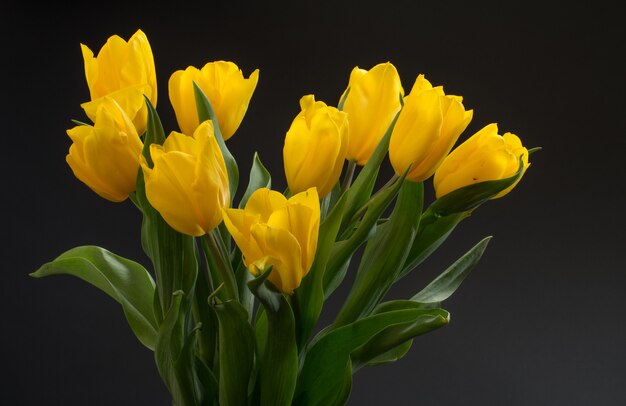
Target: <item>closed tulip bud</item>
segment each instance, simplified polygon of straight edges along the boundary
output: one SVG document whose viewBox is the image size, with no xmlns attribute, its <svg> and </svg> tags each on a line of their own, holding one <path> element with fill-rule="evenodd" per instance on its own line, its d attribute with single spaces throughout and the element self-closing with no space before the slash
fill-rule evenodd
<svg viewBox="0 0 626 406">
<path fill-rule="evenodd" d="M 200 70 L 192 66 L 184 70 L 178 70 L 171 75 L 169 82 L 169 96 L 181 131 L 186 134 L 191 134 L 199 124 L 199 120 L 196 105 L 193 82 L 200 87 L 209 100 L 215 112 L 220 131 L 225 141 L 229 139 L 235 132 L 239 126 L 247 110 L 249 103 L 258 81 L 259 69 L 255 70 L 248 79 L 244 78 L 242 71 L 232 62 L 219 61 L 208 63 Z"/>
<path fill-rule="evenodd" d="M 95 126 L 84 125 L 78 126 L 66 131 L 73 143 L 70 147 L 66 160 L 76 177 L 102 197 L 110 201 L 119 202 L 125 200 L 135 189 L 140 157 L 143 146 L 134 126 L 123 110 L 113 99 L 105 97 L 100 104 L 95 119 Z"/>
<path fill-rule="evenodd" d="M 502 136 L 498 134 L 497 124 L 490 124 L 479 131 L 459 146 L 448 155 L 435 173 L 434 184 L 437 198 L 445 195 L 462 187 L 477 183 L 508 178 L 516 174 L 520 164 L 520 158 L 523 162 L 523 174 L 529 166 L 528 157 L 528 151 L 517 136 L 511 133 L 506 133 Z M 521 178 L 521 176 L 514 184 L 497 194 L 494 198 L 502 197 L 512 190 Z"/>
<path fill-rule="evenodd" d="M 139 134 L 145 132 L 147 117 L 147 111 L 143 94 L 156 106 L 157 100 L 157 87 L 155 67 L 152 51 L 146 35 L 139 29 L 127 42 L 123 39 L 116 35 L 110 37 L 95 58 L 93 52 L 86 46 L 81 44 L 86 77 L 92 101 L 82 104 L 83 108 L 90 119 L 94 120 L 100 103 L 105 96 L 111 97 L 123 108 L 125 112 L 132 120 Z"/>
<path fill-rule="evenodd" d="M 224 223 L 242 252 L 244 263 L 253 275 L 258 276 L 271 266 L 272 270 L 268 279 L 281 292 L 291 294 L 299 285 L 310 269 L 314 259 L 317 246 L 320 220 L 319 196 L 315 188 L 311 188 L 288 199 L 278 192 L 261 187 L 251 195 L 244 209 L 224 209 Z"/>
<path fill-rule="evenodd" d="M 174 131 L 169 135 L 162 146 L 154 144 L 150 145 L 150 153 L 154 165 L 151 169 L 144 158 L 141 163 L 145 179 L 146 194 L 150 203 L 173 229 L 190 236 L 201 236 L 218 226 L 222 220 L 222 208 L 228 207 L 230 200 L 228 177 L 224 159 L 213 132 L 213 127 L 211 121 L 204 121 L 190 137 Z"/>
<path fill-rule="evenodd" d="M 441 87 L 434 87 L 423 76 L 419 74 L 410 93 L 404 100 L 404 106 L 394 127 L 390 141 L 389 152 L 389 158 L 396 173 L 401 176 L 410 165 L 411 167 L 405 179 L 416 182 L 423 181 L 431 177 L 450 151 L 460 135 L 465 129 L 471 120 L 473 114 L 472 110 L 466 111 L 459 96 L 446 95 Z"/>
<path fill-rule="evenodd" d="M 397 70 L 391 63 L 378 64 L 368 71 L 355 67 L 350 76 L 347 94 L 342 110 L 348 113 L 349 127 L 349 137 L 347 152 L 347 158 L 362 166 L 368 161 L 401 107 L 400 99 L 403 94 L 401 83 Z"/>
<path fill-rule="evenodd" d="M 308 95 L 301 98 L 300 103 L 302 111 L 297 115 L 286 135 L 283 150 L 284 166 L 288 184 L 292 194 L 304 191 L 311 187 L 316 187 L 321 198 L 327 195 L 338 181 L 343 167 L 347 145 L 348 120 L 347 114 L 327 105 L 323 102 L 315 100 L 313 95 Z"/>
</svg>

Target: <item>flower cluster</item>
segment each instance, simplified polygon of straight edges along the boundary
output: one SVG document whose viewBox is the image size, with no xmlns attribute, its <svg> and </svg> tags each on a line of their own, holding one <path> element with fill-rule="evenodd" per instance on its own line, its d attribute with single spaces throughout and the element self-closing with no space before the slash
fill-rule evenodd
<svg viewBox="0 0 626 406">
<path fill-rule="evenodd" d="M 157 366 L 177 405 L 249 404 L 306 405 L 344 404 L 349 394 L 352 373 L 364 366 L 392 362 L 406 354 L 415 337 L 448 324 L 450 315 L 440 307 L 479 260 L 490 238 L 483 239 L 421 291 L 405 301 L 384 300 L 391 286 L 412 271 L 447 239 L 455 227 L 482 204 L 511 192 L 529 167 L 529 151 L 513 133 L 499 135 L 496 123 L 487 125 L 454 148 L 473 117 L 473 110 L 466 110 L 461 96 L 448 94 L 419 74 L 406 95 L 396 68 L 389 61 L 366 70 L 355 66 L 336 107 L 307 94 L 300 99 L 300 110 L 286 131 L 282 151 L 288 189 L 282 193 L 271 189 L 271 176 L 255 154 L 247 187 L 238 205 L 233 201 L 239 181 L 238 166 L 228 147 L 243 120 L 260 77 L 257 68 L 247 78 L 234 62 L 218 61 L 176 71 L 169 78 L 168 95 L 180 129 L 166 136 L 157 113 L 157 81 L 152 49 L 143 31 L 137 31 L 128 41 L 113 35 L 96 55 L 82 44 L 85 73 L 91 99 L 81 105 L 92 124 L 77 121 L 67 133 L 72 141 L 66 160 L 76 177 L 103 198 L 118 203 L 130 198 L 143 215 L 142 246 L 152 262 L 152 270 L 95 246 L 76 247 L 31 274 L 37 277 L 60 273 L 73 274 L 101 289 L 120 303 L 133 332 L 144 345 L 155 352 Z M 312 337 L 324 303 L 351 269 L 351 262 L 357 266 L 355 280 L 333 323 Z M 396 174 L 382 187 L 374 190 L 380 167 L 387 155 Z M 424 208 L 424 182 L 432 177 L 436 199 Z M 352 257 L 364 246 L 359 264 Z"/>
</svg>

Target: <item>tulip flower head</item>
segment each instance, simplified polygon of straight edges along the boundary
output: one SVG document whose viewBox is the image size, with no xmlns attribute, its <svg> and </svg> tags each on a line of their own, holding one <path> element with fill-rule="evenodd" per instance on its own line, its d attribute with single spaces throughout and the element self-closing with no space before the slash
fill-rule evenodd
<svg viewBox="0 0 626 406">
<path fill-rule="evenodd" d="M 173 229 L 190 236 L 201 236 L 218 226 L 222 220 L 222 208 L 229 206 L 230 196 L 227 171 L 223 157 L 213 132 L 213 127 L 211 121 L 204 121 L 190 137 L 173 131 L 167 138 L 162 146 L 155 144 L 150 145 L 150 154 L 154 165 L 151 169 L 146 160 L 142 159 L 141 165 L 144 173 L 146 194 L 150 203 Z"/>
<path fill-rule="evenodd" d="M 291 294 L 299 285 L 310 269 L 314 259 L 317 246 L 320 220 L 319 196 L 315 188 L 311 188 L 288 199 L 278 192 L 261 187 L 251 195 L 244 209 L 224 209 L 224 223 L 242 252 L 244 262 L 253 275 L 259 276 L 271 266 L 272 270 L 268 279 L 280 292 Z"/>
<path fill-rule="evenodd" d="M 521 158 L 523 163 L 523 170 L 522 175 L 514 184 L 497 194 L 494 198 L 498 198 L 504 196 L 514 188 L 530 165 L 528 158 L 528 151 L 517 136 L 511 133 L 506 133 L 502 136 L 498 134 L 497 124 L 490 124 L 479 131 L 459 146 L 448 155 L 435 173 L 434 184 L 437 198 L 468 185 L 487 181 L 504 179 L 515 175 L 518 171 Z"/>
<path fill-rule="evenodd" d="M 209 100 L 216 115 L 220 130 L 224 140 L 229 139 L 235 132 L 239 126 L 246 112 L 253 93 L 258 82 L 259 70 L 257 69 L 246 79 L 235 63 L 223 61 L 207 63 L 201 70 L 191 66 L 184 70 L 178 70 L 171 75 L 168 86 L 170 99 L 181 131 L 186 134 L 192 134 L 199 123 L 193 83 L 195 82 L 202 90 Z"/>
<path fill-rule="evenodd" d="M 416 182 L 423 181 L 431 177 L 449 152 L 471 120 L 473 114 L 472 110 L 466 111 L 462 103 L 462 97 L 445 94 L 442 87 L 433 87 L 429 81 L 425 79 L 424 75 L 419 75 L 416 80 L 410 93 L 404 100 L 404 106 L 394 127 L 390 141 L 389 152 L 389 157 L 396 174 L 402 175 L 410 165 L 411 168 L 405 179 Z"/>
<path fill-rule="evenodd" d="M 156 106 L 157 100 L 157 87 L 155 67 L 152 51 L 147 36 L 139 29 L 127 42 L 123 39 L 116 35 L 110 37 L 95 58 L 93 52 L 85 45 L 81 44 L 86 78 L 90 93 L 91 101 L 81 105 L 90 119 L 94 120 L 100 103 L 105 96 L 113 98 L 124 110 L 127 115 L 131 118 L 139 134 L 145 132 L 147 116 L 144 95 Z"/>
<path fill-rule="evenodd" d="M 348 123 L 347 114 L 327 105 L 323 102 L 315 100 L 314 95 L 308 95 L 301 98 L 300 103 L 302 111 L 297 115 L 286 135 L 283 150 L 284 166 L 288 184 L 292 194 L 304 191 L 311 187 L 316 187 L 321 198 L 327 195 L 338 181 L 343 167 L 347 147 Z"/>
<path fill-rule="evenodd" d="M 86 125 L 80 125 L 66 131 L 73 143 L 70 147 L 66 160 L 75 176 L 103 198 L 116 202 L 120 202 L 126 199 L 135 189 L 140 157 L 143 145 L 132 122 L 115 100 L 106 96 L 99 105 L 94 126 Z"/>
<path fill-rule="evenodd" d="M 347 158 L 356 162 L 360 165 L 365 165 L 371 156 L 401 107 L 400 99 L 404 94 L 401 84 L 400 78 L 396 69 L 390 62 L 375 65 L 370 71 L 355 67 L 351 73 L 348 87 L 344 93 L 345 99 L 342 110 L 348 113 L 349 127 L 349 137 L 347 152 Z"/>
</svg>

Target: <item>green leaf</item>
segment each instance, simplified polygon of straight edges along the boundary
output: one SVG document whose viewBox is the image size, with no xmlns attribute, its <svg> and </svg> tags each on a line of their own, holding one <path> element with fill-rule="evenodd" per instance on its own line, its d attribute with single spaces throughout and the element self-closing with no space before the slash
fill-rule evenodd
<svg viewBox="0 0 626 406">
<path fill-rule="evenodd" d="M 212 122 L 214 129 L 215 136 L 224 158 L 228 174 L 231 201 L 231 203 L 235 195 L 238 187 L 239 173 L 238 167 L 235 159 L 229 150 L 221 133 L 218 121 L 210 101 L 199 86 L 194 81 L 194 92 L 197 110 L 200 123 L 210 119 Z"/>
<path fill-rule="evenodd" d="M 353 218 L 357 211 L 367 203 L 370 197 L 375 184 L 379 169 L 388 151 L 391 134 L 399 116 L 399 112 L 395 117 L 377 146 L 374 152 L 359 174 L 350 188 L 346 191 L 348 194 L 345 212 L 341 228 L 342 231 L 348 229 Z"/>
<path fill-rule="evenodd" d="M 267 268 L 261 275 L 249 281 L 247 284 L 251 292 L 255 295 L 268 311 L 278 312 L 281 302 L 282 294 L 277 291 L 267 280 L 272 271 L 272 267 Z"/>
<path fill-rule="evenodd" d="M 201 325 L 198 331 L 198 341 L 197 356 L 199 360 L 210 368 L 214 365 L 217 348 L 217 335 L 218 325 L 216 316 L 208 301 L 211 292 L 210 285 L 207 274 L 204 269 L 200 269 L 198 273 L 198 277 L 193 298 L 193 313 L 195 322 Z"/>
<path fill-rule="evenodd" d="M 186 311 L 183 299 L 185 295 L 181 290 L 173 293 L 172 305 L 166 315 L 163 322 L 160 326 L 155 352 L 155 359 L 160 374 L 171 394 L 176 405 L 199 405 L 202 397 L 202 390 L 195 372 L 195 363 L 192 350 L 195 346 L 196 338 L 195 330 L 187 336 L 185 332 L 186 320 Z"/>
<path fill-rule="evenodd" d="M 359 318 L 370 313 L 382 299 L 399 276 L 415 237 L 420 218 L 423 199 L 423 183 L 405 182 L 400 177 L 401 190 L 396 204 L 388 222 L 378 227 L 373 237 L 369 240 L 360 263 L 356 279 L 346 300 L 333 325 L 338 326 L 350 323 Z"/>
<path fill-rule="evenodd" d="M 322 222 L 319 229 L 318 244 L 314 262 L 308 274 L 302 281 L 301 285 L 295 292 L 294 297 L 297 302 L 297 316 L 298 348 L 303 348 L 311 333 L 320 315 L 323 305 L 325 297 L 324 292 L 324 275 L 333 245 L 339 230 L 347 196 L 344 193 L 340 199 L 331 211 Z"/>
<path fill-rule="evenodd" d="M 341 271 L 347 266 L 346 264 L 357 249 L 362 244 L 372 235 L 372 231 L 381 215 L 399 191 L 405 178 L 401 177 L 391 186 L 378 192 L 367 204 L 367 211 L 353 233 L 348 239 L 336 242 L 333 246 L 324 276 L 324 289 L 326 297 L 332 292 L 331 288 L 337 287 L 343 278 L 336 278 L 341 275 Z M 348 214 L 347 205 L 343 214 L 343 220 Z M 346 206 L 349 202 L 349 194 L 347 198 Z"/>
<path fill-rule="evenodd" d="M 298 355 L 295 336 L 295 322 L 292 310 L 288 302 L 282 294 L 267 286 L 266 280 L 271 272 L 271 268 L 262 275 L 248 283 L 250 289 L 264 306 L 268 324 L 266 330 L 267 338 L 263 340 L 264 346 L 260 351 L 260 365 L 259 369 L 260 389 L 260 405 L 290 405 L 294 393 L 298 371 Z"/>
<path fill-rule="evenodd" d="M 150 153 L 150 145 L 154 143 L 155 144 L 162 145 L 166 138 L 161 121 L 154 107 L 149 99 L 144 95 L 145 100 L 148 112 L 146 132 L 142 154 L 146 158 L 149 168 L 153 168 L 153 162 Z"/>
<path fill-rule="evenodd" d="M 387 327 L 379 332 L 366 343 L 353 351 L 351 357 L 353 364 L 353 368 L 355 372 L 359 369 L 367 364 L 378 364 L 392 362 L 402 357 L 409 349 L 413 338 L 444 326 L 449 323 L 449 313 L 442 309 L 422 309 L 416 306 L 414 309 L 416 311 L 415 318 L 408 322 L 394 324 Z"/>
<path fill-rule="evenodd" d="M 524 163 L 521 158 L 519 167 L 516 173 L 511 177 L 499 180 L 481 182 L 460 188 L 441 197 L 431 204 L 427 212 L 427 217 L 435 218 L 452 214 L 470 211 L 476 208 L 499 193 L 512 185 L 522 176 L 524 168 Z M 429 218 L 427 222 L 432 220 Z"/>
<path fill-rule="evenodd" d="M 421 291 L 412 297 L 412 301 L 427 303 L 441 303 L 453 294 L 473 268 L 474 268 L 482 256 L 491 238 L 492 237 L 486 237 L 477 244 L 461 257 L 432 282 Z"/>
<path fill-rule="evenodd" d="M 239 204 L 239 208 L 243 208 L 247 202 L 252 193 L 261 188 L 271 188 L 271 175 L 262 163 L 257 152 L 255 152 L 252 167 L 250 173 L 249 182 L 245 192 Z"/>
<path fill-rule="evenodd" d="M 82 246 L 70 250 L 62 254 L 51 262 L 45 264 L 29 275 L 39 278 L 50 275 L 66 274 L 75 276 L 98 288 L 121 304 L 127 320 L 132 330 L 142 344 L 153 351 L 156 341 L 158 325 L 153 310 L 152 303 L 155 291 L 155 284 L 151 276 L 142 265 L 114 254 L 102 248 L 94 246 Z"/>
<path fill-rule="evenodd" d="M 395 362 L 401 359 L 407 354 L 411 347 L 413 343 L 413 339 L 410 339 L 397 346 L 370 359 L 366 364 L 368 366 L 372 366 L 383 365 L 388 363 Z M 359 364 L 363 364 L 364 360 L 358 354 L 352 356 L 353 362 Z"/>
<path fill-rule="evenodd" d="M 255 342 L 254 332 L 248 321 L 248 315 L 246 311 L 238 302 L 232 300 L 213 305 L 219 321 L 219 404 L 223 406 L 248 405 L 248 387 L 253 366 Z"/>
<path fill-rule="evenodd" d="M 414 269 L 432 254 L 448 237 L 459 223 L 464 219 L 469 216 L 469 212 L 461 212 L 442 217 L 438 217 L 428 224 L 421 223 L 414 241 L 399 278 L 403 277 Z"/>
<path fill-rule="evenodd" d="M 332 405 L 339 404 L 345 396 L 346 388 L 346 380 L 345 371 L 350 362 L 350 356 L 353 351 L 366 343 L 377 334 L 390 326 L 401 323 L 410 323 L 424 313 L 421 309 L 408 309 L 369 316 L 352 323 L 333 330 L 328 330 L 318 335 L 307 352 L 300 374 L 295 397 L 295 404 L 308 406 L 319 405 Z"/>
</svg>

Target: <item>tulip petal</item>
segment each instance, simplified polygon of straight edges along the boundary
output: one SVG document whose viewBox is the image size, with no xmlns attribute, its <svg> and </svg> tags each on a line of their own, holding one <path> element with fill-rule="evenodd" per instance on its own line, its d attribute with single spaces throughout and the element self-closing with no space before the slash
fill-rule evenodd
<svg viewBox="0 0 626 406">
<path fill-rule="evenodd" d="M 301 249 L 297 240 L 292 234 L 285 230 L 278 228 L 273 228 L 265 224 L 258 223 L 253 225 L 251 229 L 251 234 L 266 256 L 251 264 L 257 273 L 264 269 L 272 265 L 272 271 L 267 279 L 281 291 L 287 294 L 293 293 L 294 289 L 299 286 L 303 276 L 303 272 L 301 262 Z"/>
<path fill-rule="evenodd" d="M 287 200 L 281 193 L 265 188 L 260 188 L 251 195 L 244 209 L 248 215 L 254 216 L 258 216 L 260 222 L 266 223 L 273 212 L 282 208 L 287 205 Z"/>
</svg>

